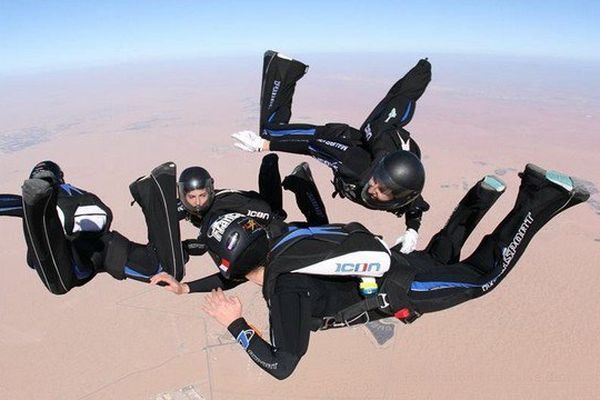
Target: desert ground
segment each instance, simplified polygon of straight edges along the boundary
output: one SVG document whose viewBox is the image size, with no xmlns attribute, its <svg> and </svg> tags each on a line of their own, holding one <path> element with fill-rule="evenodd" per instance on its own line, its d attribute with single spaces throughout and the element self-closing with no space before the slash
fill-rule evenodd
<svg viewBox="0 0 600 400">
<path fill-rule="evenodd" d="M 536 236 L 514 270 L 492 294 L 443 312 L 426 315 L 410 326 L 392 322 L 394 336 L 381 344 L 366 326 L 312 333 L 310 347 L 293 376 L 280 382 L 258 369 L 225 329 L 201 312 L 202 294 L 180 296 L 132 280 L 118 281 L 105 274 L 61 297 L 50 294 L 24 260 L 26 247 L 19 218 L 0 219 L 0 398 L 84 400 L 117 399 L 426 399 L 597 399 L 600 392 L 600 310 L 598 260 L 600 256 L 600 114 L 600 78 L 597 65 L 556 60 L 430 55 L 434 77 L 407 128 L 421 147 L 427 175 L 424 196 L 432 206 L 423 219 L 419 248 L 423 248 L 444 222 L 467 189 L 485 174 L 496 174 L 508 184 L 507 190 L 468 241 L 463 254 L 467 255 L 512 207 L 518 187 L 517 173 L 529 162 L 578 176 L 592 193 L 590 201 L 557 217 Z M 258 129 L 261 58 L 225 58 L 117 66 L 0 78 L 0 193 L 18 193 L 33 164 L 48 158 L 60 163 L 70 183 L 97 194 L 114 210 L 113 228 L 140 243 L 146 242 L 145 222 L 138 206 L 130 207 L 129 183 L 164 161 L 174 161 L 180 170 L 198 163 L 211 171 L 219 188 L 256 189 L 261 155 L 241 152 L 232 146 L 231 133 L 244 129 Z M 314 123 L 345 122 L 357 127 L 394 82 L 425 55 L 306 55 L 297 55 L 312 67 L 296 90 L 293 121 Z M 331 174 L 327 166 L 308 160 L 333 222 L 360 221 L 391 244 L 404 231 L 403 222 L 386 213 L 366 210 L 346 200 L 331 197 Z M 231 291 L 242 299 L 246 319 L 268 336 L 268 313 L 258 287 L 248 283 Z M 188 262 L 186 281 L 215 272 L 215 267 L 207 256 Z M 305 158 L 298 155 L 279 154 L 282 176 Z M 283 198 L 291 220 L 301 217 L 290 194 Z M 194 237 L 192 225 L 182 222 L 182 237 Z"/>
</svg>

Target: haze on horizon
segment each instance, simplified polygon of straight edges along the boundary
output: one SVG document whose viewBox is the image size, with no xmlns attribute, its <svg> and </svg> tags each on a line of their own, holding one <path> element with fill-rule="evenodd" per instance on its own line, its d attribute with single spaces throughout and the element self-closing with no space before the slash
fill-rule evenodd
<svg viewBox="0 0 600 400">
<path fill-rule="evenodd" d="M 600 61 L 600 29 L 596 26 L 600 16 L 600 2 L 581 0 L 567 3 L 558 1 L 471 1 L 461 2 L 431 1 L 407 3 L 387 0 L 370 3 L 353 0 L 349 1 L 286 3 L 271 1 L 247 2 L 238 0 L 225 2 L 163 1 L 140 2 L 128 1 L 115 2 L 34 1 L 0 2 L 0 77 L 58 70 L 136 62 L 210 57 L 255 55 L 270 47 L 293 54 L 310 53 L 403 53 L 407 52 L 494 55 L 518 57 L 546 57 L 593 61 Z"/>
</svg>

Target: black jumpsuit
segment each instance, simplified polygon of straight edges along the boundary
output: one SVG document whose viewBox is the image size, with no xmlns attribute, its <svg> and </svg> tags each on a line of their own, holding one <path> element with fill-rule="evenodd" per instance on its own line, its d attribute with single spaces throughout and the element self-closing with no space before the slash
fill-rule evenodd
<svg viewBox="0 0 600 400">
<path fill-rule="evenodd" d="M 416 273 L 405 290 L 412 307 L 421 314 L 442 310 L 481 296 L 493 290 L 514 266 L 537 231 L 559 213 L 587 199 L 589 194 L 579 189 L 569 190 L 544 178 L 542 174 L 528 168 L 522 175 L 522 181 L 516 203 L 510 212 L 492 233 L 486 236 L 472 255 L 458 263 L 461 247 L 480 219 L 501 194 L 483 190 L 480 183 L 470 190 L 457 207 L 446 225 L 432 240 L 426 250 L 413 252 L 407 255 L 401 254 L 397 247 L 392 248 L 393 257 L 391 268 L 379 281 L 384 285 L 388 276 L 408 267 Z M 272 296 L 266 299 L 269 307 L 271 336 L 270 342 L 259 336 L 244 318 L 239 318 L 229 325 L 228 329 L 258 366 L 278 379 L 283 379 L 289 376 L 307 350 L 310 332 L 319 328 L 315 322 L 324 317 L 330 316 L 361 299 L 354 279 L 287 273 L 278 276 Z M 389 316 L 376 309 L 368 314 L 370 320 Z M 265 276 L 270 272 L 267 264 Z"/>
<path fill-rule="evenodd" d="M 431 78 L 431 66 L 428 61 L 422 60 L 392 87 L 384 98 L 369 115 L 359 130 L 342 123 L 331 123 L 320 126 L 305 124 L 290 124 L 292 100 L 296 83 L 307 71 L 308 66 L 298 61 L 280 57 L 276 53 L 269 51 L 265 53 L 261 100 L 260 135 L 270 141 L 270 150 L 310 155 L 332 168 L 334 176 L 335 195 L 338 194 L 371 209 L 385 209 L 365 202 L 361 196 L 362 190 L 370 178 L 372 170 L 380 159 L 387 154 L 399 150 L 408 150 L 421 157 L 420 148 L 403 127 L 410 122 L 414 113 L 416 101 L 424 92 Z M 403 207 L 387 210 L 398 216 L 405 215 L 407 228 L 419 229 L 423 212 L 428 210 L 429 206 L 420 195 L 415 201 Z"/>
<path fill-rule="evenodd" d="M 268 230 L 271 237 L 278 236 L 287 229 L 287 225 L 282 221 L 286 218 L 286 214 L 282 207 L 281 181 L 279 173 L 277 154 L 269 154 L 263 158 L 259 174 L 259 186 L 260 194 L 254 191 L 216 190 L 214 201 L 209 208 L 201 217 L 191 214 L 180 204 L 178 208 L 181 219 L 187 219 L 200 229 L 197 240 L 204 248 L 218 265 L 220 261 L 217 255 L 209 250 L 204 243 L 210 224 L 220 215 L 233 212 L 253 217 Z M 313 226 L 322 225 L 328 222 L 326 211 L 314 182 L 308 182 L 301 179 L 294 179 L 287 177 L 284 181 L 284 185 L 294 192 L 298 206 L 306 218 L 306 223 Z M 234 281 L 224 279 L 220 273 L 214 274 L 188 283 L 191 292 L 205 292 L 217 287 L 228 289 L 236 286 L 246 280 Z M 194 255 L 201 255 L 201 251 Z"/>
</svg>

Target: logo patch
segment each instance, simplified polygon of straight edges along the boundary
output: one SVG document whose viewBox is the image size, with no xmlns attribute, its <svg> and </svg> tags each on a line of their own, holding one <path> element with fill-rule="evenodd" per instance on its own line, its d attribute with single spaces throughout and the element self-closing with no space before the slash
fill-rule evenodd
<svg viewBox="0 0 600 400">
<path fill-rule="evenodd" d="M 215 222 L 210 225 L 207 235 L 209 238 L 213 238 L 219 242 L 222 240 L 222 236 L 224 232 L 231 223 L 233 221 L 239 217 L 243 217 L 243 215 L 238 213 L 230 213 L 219 217 Z"/>
<path fill-rule="evenodd" d="M 504 275 L 510 265 L 512 260 L 516 254 L 518 248 L 529 228 L 534 221 L 534 219 L 531 213 L 532 212 L 528 212 L 515 235 L 512 240 L 510 244 L 502 250 L 502 268 L 498 276 L 491 281 L 482 286 L 482 291 L 487 291 L 491 289 L 494 285 L 500 276 Z"/>
<path fill-rule="evenodd" d="M 368 141 L 371 139 L 372 135 L 372 131 L 370 126 L 370 122 L 369 124 L 367 124 L 364 130 L 365 134 L 365 140 Z"/>
<path fill-rule="evenodd" d="M 227 240 L 226 245 L 227 250 L 229 250 L 231 251 L 236 245 L 239 239 L 239 234 L 238 232 L 234 232 Z"/>
<path fill-rule="evenodd" d="M 226 273 L 228 271 L 230 264 L 229 260 L 223 259 L 222 258 L 221 263 L 219 266 L 219 269 Z"/>
<path fill-rule="evenodd" d="M 381 264 L 377 262 L 372 263 L 336 263 L 336 268 L 335 273 L 361 272 L 380 271 L 381 267 Z"/>
<path fill-rule="evenodd" d="M 255 334 L 255 331 L 252 329 L 248 329 L 239 333 L 236 339 L 239 344 L 246 350 L 248 349 L 251 340 Z"/>
<path fill-rule="evenodd" d="M 269 213 L 260 211 L 249 210 L 247 214 L 248 216 L 263 219 L 265 220 L 269 218 Z"/>
<path fill-rule="evenodd" d="M 323 139 L 316 139 L 317 142 L 322 143 L 330 147 L 338 149 L 343 151 L 347 151 L 349 147 L 348 146 L 341 143 L 329 140 Z"/>
<path fill-rule="evenodd" d="M 275 80 L 273 83 L 273 87 L 268 108 L 269 110 L 273 106 L 274 102 L 280 87 L 281 83 L 281 81 Z"/>
<path fill-rule="evenodd" d="M 253 219 L 250 219 L 242 225 L 242 228 L 246 231 L 251 233 L 259 227 L 258 223 Z"/>
<path fill-rule="evenodd" d="M 392 109 L 388 115 L 385 121 L 383 122 L 388 123 L 390 119 L 397 117 L 396 108 L 392 108 Z"/>
</svg>

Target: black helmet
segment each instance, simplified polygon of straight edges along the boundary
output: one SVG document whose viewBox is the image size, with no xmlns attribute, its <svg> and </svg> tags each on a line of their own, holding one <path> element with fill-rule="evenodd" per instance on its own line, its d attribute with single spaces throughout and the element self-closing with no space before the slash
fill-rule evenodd
<svg viewBox="0 0 600 400">
<path fill-rule="evenodd" d="M 188 212 L 195 215 L 200 216 L 202 212 L 210 207 L 214 198 L 214 194 L 213 179 L 208 172 L 208 171 L 198 166 L 185 169 L 180 175 L 178 185 L 179 198 L 182 203 Z M 192 191 L 206 188 L 207 194 L 207 202 L 201 206 L 194 206 L 188 203 L 185 195 Z"/>
<path fill-rule="evenodd" d="M 269 242 L 266 230 L 254 219 L 239 213 L 228 213 L 217 217 L 212 221 L 207 231 L 206 243 L 218 263 L 221 274 L 228 279 L 236 279 L 241 278 L 265 261 L 269 251 Z"/>
<path fill-rule="evenodd" d="M 52 161 L 47 160 L 37 163 L 33 168 L 31 172 L 29 177 L 30 179 L 34 178 L 47 180 L 52 184 L 64 184 L 64 175 L 62 170 L 59 165 Z"/>
<path fill-rule="evenodd" d="M 375 208 L 389 210 L 398 208 L 407 205 L 419 196 L 424 186 L 425 178 L 425 172 L 422 164 L 418 157 L 411 152 L 403 150 L 401 150 L 388 154 L 382 158 L 374 168 L 370 178 L 392 192 L 393 200 L 384 202 L 378 201 L 371 198 L 368 193 L 369 185 L 371 180 L 364 185 L 361 195 L 364 202 Z"/>
</svg>

